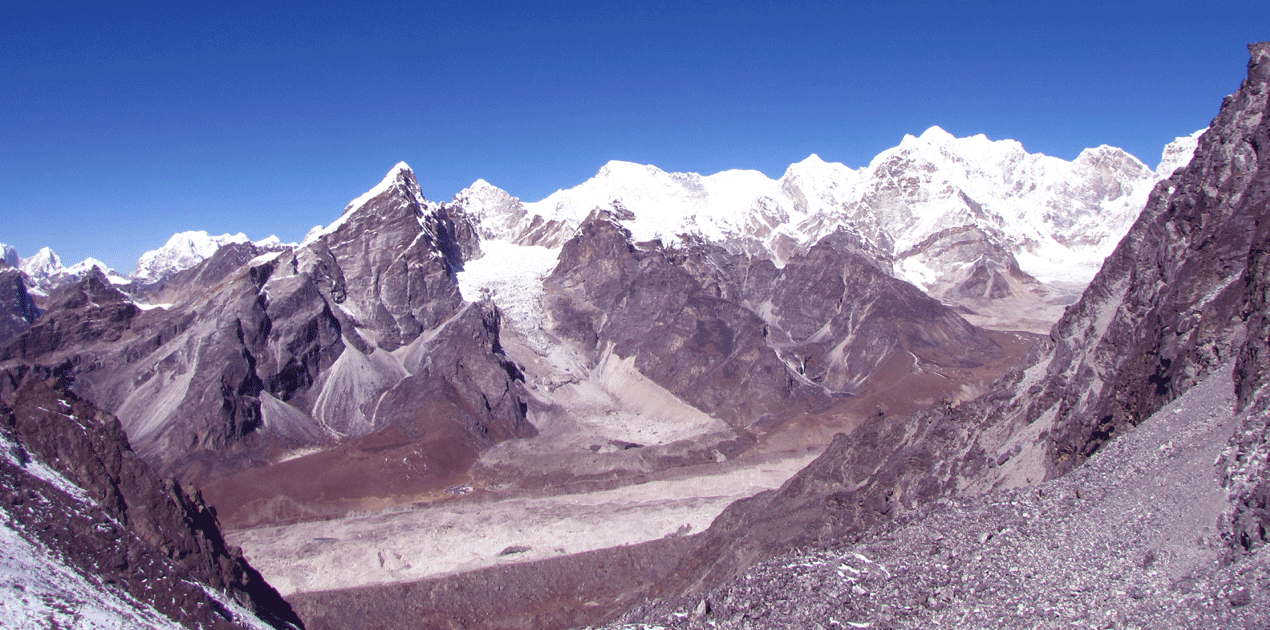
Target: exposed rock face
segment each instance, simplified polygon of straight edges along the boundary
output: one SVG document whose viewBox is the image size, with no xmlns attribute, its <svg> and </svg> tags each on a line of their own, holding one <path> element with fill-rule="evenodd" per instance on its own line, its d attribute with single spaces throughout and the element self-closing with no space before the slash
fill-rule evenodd
<svg viewBox="0 0 1270 630">
<path fill-rule="evenodd" d="M 730 254 L 719 246 L 702 242 L 670 249 L 657 242 L 633 243 L 618 214 L 598 210 L 562 248 L 558 265 L 545 282 L 549 330 L 577 344 L 597 361 L 606 352 L 632 360 L 639 371 L 682 399 L 744 431 L 765 432 L 797 413 L 825 410 L 838 397 L 857 394 L 926 367 L 950 369 L 977 367 L 1002 350 L 996 342 L 917 288 L 889 276 L 881 264 L 864 252 L 860 241 L 844 231 L 826 237 L 805 254 L 794 256 L 779 270 L 771 261 Z"/>
<path fill-rule="evenodd" d="M 821 457 L 776 492 L 734 504 L 702 537 L 702 548 L 682 564 L 678 577 L 664 585 L 667 592 L 687 592 L 714 584 L 763 557 L 797 545 L 830 543 L 854 536 L 875 524 L 951 494 L 976 495 L 995 488 L 1017 487 L 1056 477 L 1073 469 L 1113 437 L 1128 430 L 1240 352 L 1245 336 L 1244 318 L 1259 312 L 1264 271 L 1245 271 L 1261 264 L 1262 249 L 1249 226 L 1263 226 L 1267 209 L 1263 148 L 1266 144 L 1270 44 L 1255 45 L 1248 78 L 1201 137 L 1194 161 L 1157 187 L 1144 211 L 1082 296 L 1054 327 L 1050 342 L 1037 348 L 1031 358 L 998 382 L 988 394 L 950 410 L 933 410 L 902 419 L 874 418 L 850 436 L 839 436 Z M 1233 517 L 1239 530 L 1263 522 L 1261 467 L 1254 455 L 1264 441 L 1254 423 L 1232 473 L 1236 488 L 1248 498 L 1246 511 Z M 1254 325 L 1248 332 L 1241 373 L 1265 373 L 1250 366 L 1263 359 L 1265 332 Z M 1255 389 L 1239 376 L 1235 380 L 1246 400 Z"/>
<path fill-rule="evenodd" d="M 1238 142 L 1229 141 L 1222 145 L 1241 170 L 1250 172 L 1248 187 L 1228 189 L 1233 202 L 1252 209 L 1261 208 L 1252 238 L 1253 242 L 1248 264 L 1240 283 L 1244 296 L 1243 313 L 1247 320 L 1247 340 L 1240 353 L 1236 372 L 1239 403 L 1246 415 L 1220 465 L 1235 504 L 1225 517 L 1224 532 L 1232 549 L 1244 553 L 1263 548 L 1270 539 L 1270 415 L 1270 293 L 1270 222 L 1264 214 L 1270 205 L 1270 122 L 1266 119 L 1270 89 L 1270 42 L 1252 46 L 1249 77 L 1243 88 L 1227 101 L 1248 112 L 1238 119 L 1247 134 Z"/>
<path fill-rule="evenodd" d="M 21 271 L 0 261 L 0 344 L 31 327 L 40 312 L 27 290 L 25 278 Z"/>
<path fill-rule="evenodd" d="M 205 481 L 276 462 L 295 448 L 328 448 L 341 442 L 347 461 L 367 459 L 361 448 L 382 451 L 390 445 L 419 461 L 392 460 L 434 471 L 397 490 L 408 494 L 441 483 L 497 440 L 532 435 L 515 385 L 518 374 L 498 346 L 498 313 L 463 301 L 452 276 L 476 238 L 460 210 L 425 202 L 410 169 L 400 164 L 373 192 L 348 208 L 342 218 L 298 248 L 268 252 L 250 243 L 230 244 L 200 264 L 150 288 L 146 295 L 163 307 L 141 309 L 96 273 L 50 296 L 48 314 L 30 330 L 0 347 L 0 365 L 14 382 L 27 371 L 70 375 L 75 390 L 121 418 L 139 453 L 163 472 L 188 481 Z M 232 521 L 234 505 L 294 493 L 300 504 L 333 494 L 319 488 L 338 483 L 341 468 L 320 454 L 287 462 L 291 477 L 285 490 L 260 481 L 272 473 L 250 470 L 256 485 L 242 479 L 207 488 L 210 496 L 230 507 L 222 515 Z M 340 496 L 350 500 L 376 491 L 370 481 Z M 373 472 L 380 461 L 361 473 L 369 478 L 399 477 L 407 471 Z"/>
<path fill-rule="evenodd" d="M 195 490 L 161 479 L 131 450 L 119 420 L 66 390 L 31 377 L 23 382 L 12 397 L 13 407 L 0 406 L 0 429 L 13 451 L 0 460 L 0 475 L 5 478 L 2 507 L 10 524 L 45 547 L 58 551 L 66 562 L 99 584 L 110 584 L 188 627 L 238 627 L 231 612 L 198 586 L 198 582 L 222 593 L 278 628 L 303 626 L 291 608 L 242 557 L 240 550 L 226 546 L 215 516 Z M 36 478 L 24 469 L 33 458 L 84 491 L 86 504 Z"/>
</svg>

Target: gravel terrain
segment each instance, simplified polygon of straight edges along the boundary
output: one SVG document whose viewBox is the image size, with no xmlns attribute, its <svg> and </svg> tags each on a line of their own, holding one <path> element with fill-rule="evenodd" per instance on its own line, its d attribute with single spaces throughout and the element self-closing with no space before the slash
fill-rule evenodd
<svg viewBox="0 0 1270 630">
<path fill-rule="evenodd" d="M 513 497 L 473 496 L 411 510 L 392 509 L 380 513 L 229 532 L 228 540 L 242 548 L 254 566 L 284 595 L 378 584 L 410 582 L 494 566 L 533 561 L 702 531 L 732 501 L 778 486 L 817 454 L 813 451 L 781 459 L 749 460 L 671 471 L 649 481 L 598 492 Z"/>
<path fill-rule="evenodd" d="M 1214 465 L 1237 425 L 1230 365 L 1152 416 L 1135 430 L 1105 446 L 1083 466 L 1064 477 L 1034 486 L 993 493 L 971 500 L 943 500 L 874 531 L 856 543 L 834 548 L 801 550 L 761 564 L 700 598 L 667 600 L 638 607 L 622 618 L 620 628 L 1221 628 L 1270 628 L 1270 553 L 1264 548 L 1236 562 L 1227 554 L 1218 531 L 1218 519 L 1229 504 Z"/>
</svg>

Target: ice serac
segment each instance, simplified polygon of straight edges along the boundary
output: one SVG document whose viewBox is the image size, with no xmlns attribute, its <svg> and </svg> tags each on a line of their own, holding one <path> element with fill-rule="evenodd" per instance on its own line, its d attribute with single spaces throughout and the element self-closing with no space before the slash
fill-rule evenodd
<svg viewBox="0 0 1270 630">
<path fill-rule="evenodd" d="M 127 595 L 119 614 L 143 615 L 142 606 L 189 627 L 227 628 L 262 627 L 234 612 L 240 605 L 275 628 L 298 628 L 304 625 L 278 593 L 247 562 L 238 549 L 226 545 L 216 518 L 195 489 L 163 480 L 132 451 L 119 421 L 51 380 L 26 378 L 9 399 L 11 406 L 0 404 L 0 479 L 4 526 L 19 531 L 27 543 L 52 551 L 61 562 L 98 584 L 107 584 Z M 67 599 L 61 604 L 74 608 L 82 607 L 84 594 L 64 591 L 50 597 Z"/>
<path fill-rule="evenodd" d="M 410 168 L 400 165 L 333 224 L 300 247 L 272 251 L 249 242 L 228 243 L 196 265 L 144 290 L 139 302 L 111 287 L 98 270 L 50 297 L 47 316 L 0 348 L 0 367 L 13 383 L 23 373 L 67 374 L 75 391 L 120 417 L 139 454 L 165 474 L 200 483 L 225 520 L 239 524 L 358 508 L 365 497 L 412 496 L 450 482 L 483 450 L 499 440 L 533 434 L 519 399 L 516 369 L 504 358 L 498 339 L 499 315 L 491 306 L 464 302 L 453 276 L 475 249 L 475 234 L 461 209 L 424 200 Z"/>
<path fill-rule="evenodd" d="M 798 545 L 834 543 L 949 495 L 977 495 L 996 489 L 1019 487 L 1061 476 L 1238 355 L 1242 364 L 1234 378 L 1245 405 L 1259 411 L 1266 353 L 1265 226 L 1270 207 L 1266 146 L 1270 145 L 1270 120 L 1264 118 L 1270 93 L 1270 44 L 1253 45 L 1248 77 L 1199 139 L 1193 161 L 1155 187 L 1144 209 L 1081 296 L 1053 327 L 1050 339 L 982 396 L 950 409 L 933 409 L 905 418 L 878 417 L 867 420 L 851 436 L 838 436 L 824 454 L 777 491 L 738 503 L 728 509 L 701 538 L 702 545 L 664 587 L 664 592 L 692 592 L 718 583 L 756 560 Z M 1227 537 L 1245 551 L 1265 541 L 1265 420 L 1254 413 L 1222 463 L 1238 507 L 1229 515 Z M 1105 151 L 1095 162 L 1122 159 Z"/>
</svg>

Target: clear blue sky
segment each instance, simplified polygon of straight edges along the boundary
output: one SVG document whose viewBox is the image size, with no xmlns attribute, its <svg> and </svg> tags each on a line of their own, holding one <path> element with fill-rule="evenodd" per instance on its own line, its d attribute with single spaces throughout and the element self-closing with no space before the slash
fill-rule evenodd
<svg viewBox="0 0 1270 630">
<path fill-rule="evenodd" d="M 372 186 L 399 160 L 413 165 L 427 197 L 444 201 L 479 177 L 529 201 L 583 182 L 610 158 L 654 164 L 664 169 L 710 173 L 731 168 L 757 169 L 773 177 L 811 153 L 858 168 L 902 138 L 938 124 L 954 134 L 1018 139 L 1030 151 L 1071 159 L 1084 147 L 1109 144 L 1125 148 L 1153 167 L 1170 139 L 1206 126 L 1245 74 L 1247 43 L 1270 38 L 1270 14 L 1260 2 L 1044 3 L 773 2 L 769 3 L 593 2 L 544 4 L 519 2 L 275 3 L 134 2 L 93 4 L 5 1 L 0 6 L 0 238 L 28 256 L 48 244 L 70 265 L 90 254 L 127 273 L 142 252 L 160 246 L 173 232 L 196 229 L 299 240 L 310 227 L 334 220 L 347 202 Z"/>
</svg>

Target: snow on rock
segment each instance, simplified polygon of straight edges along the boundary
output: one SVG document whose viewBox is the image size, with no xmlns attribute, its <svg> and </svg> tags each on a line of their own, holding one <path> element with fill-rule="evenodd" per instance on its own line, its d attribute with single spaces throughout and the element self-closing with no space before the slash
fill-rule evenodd
<svg viewBox="0 0 1270 630">
<path fill-rule="evenodd" d="M 155 282 L 178 272 L 192 267 L 210 257 L 223 246 L 232 243 L 246 243 L 250 241 L 243 233 L 211 236 L 204 230 L 183 232 L 174 234 L 163 247 L 147 252 L 142 255 L 132 276 L 135 280 L 143 284 Z"/>
<path fill-rule="evenodd" d="M 315 241 L 322 236 L 333 233 L 360 209 L 373 199 L 389 191 L 396 186 L 401 186 L 422 205 L 426 204 L 419 189 L 412 170 L 404 161 L 396 164 L 377 185 L 350 202 L 346 207 L 340 217 L 330 224 L 324 227 L 320 225 L 315 226 L 308 232 L 300 245 L 305 246 Z"/>
<path fill-rule="evenodd" d="M 1187 166 L 1190 162 L 1197 146 L 1199 138 L 1207 129 L 1201 129 L 1187 136 L 1178 137 L 1164 148 L 1160 162 L 1155 170 L 1157 176 L 1162 179 L 1171 176 L 1177 169 Z"/>
<path fill-rule="evenodd" d="M 116 590 L 92 582 L 61 561 L 55 554 L 27 540 L 11 526 L 7 515 L 0 513 L 0 588 L 6 595 L 0 602 L 0 627 L 11 628 L 71 627 L 127 630 L 135 628 L 178 629 L 183 627 L 149 607 L 139 603 Z"/>
<path fill-rule="evenodd" d="M 19 267 L 21 260 L 15 248 L 9 244 L 0 243 L 0 258 L 7 264 L 12 267 L 17 268 Z"/>
<path fill-rule="evenodd" d="M 54 251 L 47 247 L 43 247 L 36 254 L 28 258 L 22 259 L 19 268 L 30 277 L 37 282 L 65 273 L 66 269 Z"/>
<path fill-rule="evenodd" d="M 1157 178 L 1151 169 L 1121 149 L 1105 146 L 1085 150 L 1074 162 L 1028 152 L 1014 140 L 993 141 L 981 135 L 958 139 L 937 126 L 918 136 L 906 136 L 899 145 L 878 155 L 867 167 L 856 170 L 812 156 L 792 166 L 776 181 L 757 171 L 733 170 L 705 176 L 694 173 L 668 173 L 654 166 L 610 161 L 591 179 L 572 189 L 557 191 L 539 202 L 525 203 L 480 179 L 454 199 L 478 219 L 482 238 L 555 246 L 567 239 L 594 208 L 619 205 L 634 215 L 623 223 L 636 240 L 679 241 L 684 234 L 704 238 L 738 251 L 770 258 L 778 264 L 840 228 L 857 234 L 886 257 L 914 259 L 901 267 L 927 270 L 934 280 L 954 273 L 942 250 L 928 253 L 932 239 L 966 227 L 977 228 L 1013 254 L 1024 271 L 1040 279 L 1086 283 L 1136 218 Z M 558 232 L 544 237 L 544 229 Z"/>
</svg>

